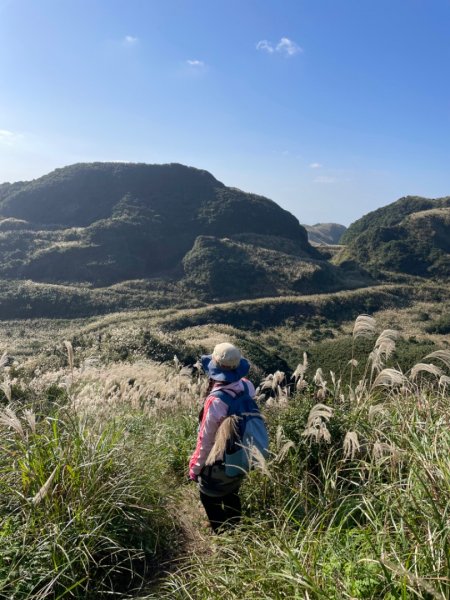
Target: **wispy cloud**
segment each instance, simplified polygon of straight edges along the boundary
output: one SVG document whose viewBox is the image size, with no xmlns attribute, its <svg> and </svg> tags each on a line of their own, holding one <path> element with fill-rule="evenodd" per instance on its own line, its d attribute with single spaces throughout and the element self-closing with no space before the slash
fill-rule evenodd
<svg viewBox="0 0 450 600">
<path fill-rule="evenodd" d="M 256 49 L 270 54 L 277 53 L 281 54 L 287 57 L 291 57 L 299 53 L 303 52 L 303 50 L 297 43 L 290 39 L 286 37 L 282 37 L 277 44 L 271 42 L 267 40 L 260 40 L 256 45 Z"/>
<path fill-rule="evenodd" d="M 136 45 L 139 41 L 139 38 L 135 36 L 130 35 L 126 35 L 123 39 L 122 42 L 124 46 L 132 46 Z"/>
<path fill-rule="evenodd" d="M 206 66 L 204 61 L 188 59 L 186 62 L 190 67 L 200 69 L 205 67 Z"/>
<path fill-rule="evenodd" d="M 261 51 L 265 51 L 269 53 L 273 53 L 275 50 L 274 46 L 268 41 L 266 40 L 260 40 L 256 45 L 256 49 Z"/>
<path fill-rule="evenodd" d="M 0 144 L 7 145 L 12 145 L 19 141 L 23 136 L 20 134 L 4 129 L 0 129 Z"/>
<path fill-rule="evenodd" d="M 309 168 L 313 169 L 317 169 L 322 168 L 323 165 L 317 162 L 316 162 L 309 164 Z"/>
<path fill-rule="evenodd" d="M 323 184 L 327 184 L 336 183 L 337 181 L 338 180 L 334 177 L 326 176 L 318 176 L 313 180 L 315 184 L 316 183 Z"/>
</svg>

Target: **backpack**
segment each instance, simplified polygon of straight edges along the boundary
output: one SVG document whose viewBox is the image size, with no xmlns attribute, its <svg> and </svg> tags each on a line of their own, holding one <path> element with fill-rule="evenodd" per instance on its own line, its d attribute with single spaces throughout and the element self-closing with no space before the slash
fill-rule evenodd
<svg viewBox="0 0 450 600">
<path fill-rule="evenodd" d="M 251 451 L 253 446 L 266 459 L 268 455 L 269 437 L 265 421 L 255 400 L 250 396 L 247 384 L 243 380 L 244 390 L 234 397 L 221 390 L 216 390 L 210 393 L 225 403 L 228 407 L 228 411 L 226 421 L 228 421 L 228 437 L 222 457 L 222 461 L 225 467 L 225 472 L 228 477 L 235 477 L 242 476 L 249 472 L 257 461 L 256 453 Z"/>
</svg>

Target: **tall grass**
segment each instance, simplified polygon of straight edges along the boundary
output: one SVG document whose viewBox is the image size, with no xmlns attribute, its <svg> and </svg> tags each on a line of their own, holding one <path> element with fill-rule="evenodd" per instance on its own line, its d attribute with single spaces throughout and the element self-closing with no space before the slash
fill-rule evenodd
<svg viewBox="0 0 450 600">
<path fill-rule="evenodd" d="M 159 480 L 160 473 L 149 471 L 149 459 L 141 460 L 142 453 L 124 429 L 109 422 L 96 432 L 86 426 L 86 422 L 71 411 L 55 410 L 53 414 L 42 416 L 8 407 L 0 413 L 0 512 L 1 516 L 0 575 L 0 596 L 11 599 L 70 598 L 99 598 L 114 595 L 141 584 L 153 562 L 167 550 L 174 528 L 167 516 L 162 499 L 164 488 Z"/>
<path fill-rule="evenodd" d="M 296 372 L 294 383 L 305 381 L 298 392 L 280 386 L 281 374 L 266 379 L 260 389 L 271 397 L 266 412 L 272 430 L 273 454 L 267 466 L 270 476 L 255 472 L 251 474 L 242 491 L 246 514 L 242 526 L 231 533 L 214 540 L 214 551 L 186 557 L 161 585 L 157 593 L 146 598 L 177 599 L 244 598 L 268 600 L 285 598 L 336 600 L 346 599 L 399 600 L 414 598 L 425 600 L 450 599 L 450 400 L 441 369 L 419 367 L 405 374 L 382 365 L 395 349 L 395 334 L 389 330 L 377 338 L 374 350 L 379 355 L 369 357 L 365 378 L 352 388 L 342 386 L 333 374 L 315 373 L 314 382 L 306 382 L 306 359 Z M 426 357 L 429 365 L 438 362 L 442 368 L 449 368 L 450 358 L 448 350 Z"/>
</svg>

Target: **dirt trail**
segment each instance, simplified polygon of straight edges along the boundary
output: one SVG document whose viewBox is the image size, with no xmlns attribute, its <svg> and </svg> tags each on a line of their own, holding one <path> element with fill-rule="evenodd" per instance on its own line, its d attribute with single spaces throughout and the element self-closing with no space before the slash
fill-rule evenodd
<svg viewBox="0 0 450 600">
<path fill-rule="evenodd" d="M 193 552 L 197 554 L 210 554 L 212 551 L 212 540 L 213 536 L 199 498 L 199 492 L 196 484 L 193 483 L 182 487 L 179 497 L 175 503 L 174 510 L 175 519 L 181 528 L 183 536 L 185 542 L 184 555 L 188 555 Z"/>
<path fill-rule="evenodd" d="M 139 591 L 138 595 L 134 596 L 134 600 L 159 600 L 161 587 L 169 573 L 173 573 L 180 567 L 184 560 L 194 553 L 198 556 L 206 556 L 214 552 L 214 542 L 215 537 L 212 533 L 202 506 L 200 502 L 198 489 L 196 484 L 181 485 L 170 501 L 170 511 L 173 516 L 173 520 L 180 532 L 180 545 L 175 555 L 165 563 L 160 565 L 158 572 L 150 582 Z"/>
</svg>

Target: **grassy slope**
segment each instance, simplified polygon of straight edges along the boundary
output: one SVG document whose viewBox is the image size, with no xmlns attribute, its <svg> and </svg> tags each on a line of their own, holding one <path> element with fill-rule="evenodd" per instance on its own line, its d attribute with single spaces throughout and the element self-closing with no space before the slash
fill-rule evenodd
<svg viewBox="0 0 450 600">
<path fill-rule="evenodd" d="M 195 493 L 184 480 L 186 465 L 196 437 L 196 415 L 207 382 L 185 376 L 172 367 L 141 359 L 142 344 L 125 362 L 108 361 L 119 348 L 148 340 L 153 351 L 155 339 L 140 337 L 141 333 L 155 334 L 161 345 L 180 347 L 180 338 L 170 338 L 157 327 L 171 322 L 177 311 L 160 314 L 145 312 L 116 315 L 66 325 L 78 341 L 72 369 L 70 355 L 61 354 L 61 364 L 38 372 L 16 367 L 4 373 L 3 402 L 11 395 L 13 412 L 0 412 L 2 491 L 0 502 L 2 545 L 0 552 L 0 593 L 14 600 L 60 597 L 88 598 L 129 597 L 130 586 L 141 600 L 242 598 L 242 589 L 250 600 L 305 598 L 317 600 L 389 600 L 449 598 L 449 532 L 445 517 L 449 509 L 448 394 L 435 375 L 424 373 L 401 380 L 401 386 L 389 384 L 390 371 L 383 379 L 369 368 L 363 383 L 351 389 L 327 375 L 331 362 L 320 363 L 326 377 L 315 376 L 313 365 L 308 366 L 301 392 L 288 398 L 285 380 L 265 405 L 274 451 L 263 475 L 256 470 L 243 488 L 244 526 L 229 537 L 210 538 L 202 528 Z M 231 338 L 239 330 L 225 325 L 196 325 L 176 333 L 187 335 L 209 326 L 215 334 L 227 326 Z M 371 342 L 360 348 L 362 364 L 389 315 L 384 310 Z M 450 352 L 429 360 L 450 375 Z M 332 409 L 318 414 L 321 424 L 308 415 L 318 401 Z M 398 317 L 407 316 L 413 327 L 415 305 L 404 307 Z M 99 364 L 82 360 L 97 350 L 102 355 Z M 421 300 L 420 311 L 431 307 L 429 289 Z M 45 367 L 45 355 L 35 356 L 35 366 Z M 341 321 L 343 341 L 352 323 Z"/>
<path fill-rule="evenodd" d="M 346 292 L 299 297 L 270 298 L 219 304 L 187 309 L 141 310 L 123 312 L 77 320 L 14 320 L 0 322 L 0 345 L 11 354 L 28 363 L 31 370 L 45 354 L 45 363 L 56 367 L 64 362 L 63 338 L 72 340 L 80 360 L 93 357 L 110 360 L 125 359 L 141 356 L 162 360 L 171 360 L 175 353 L 185 362 L 193 362 L 200 353 L 209 351 L 219 340 L 228 339 L 236 341 L 255 364 L 264 371 L 293 369 L 304 350 L 317 355 L 317 361 L 324 355 L 339 355 L 339 341 L 343 334 L 349 335 L 354 317 L 361 313 L 376 314 L 386 326 L 397 326 L 405 340 L 412 340 L 420 354 L 422 344 L 428 341 L 439 344 L 446 343 L 445 329 L 433 331 L 433 323 L 439 324 L 448 311 L 448 286 L 429 283 L 421 286 L 387 285 Z M 405 361 L 407 367 L 412 358 Z"/>
</svg>

